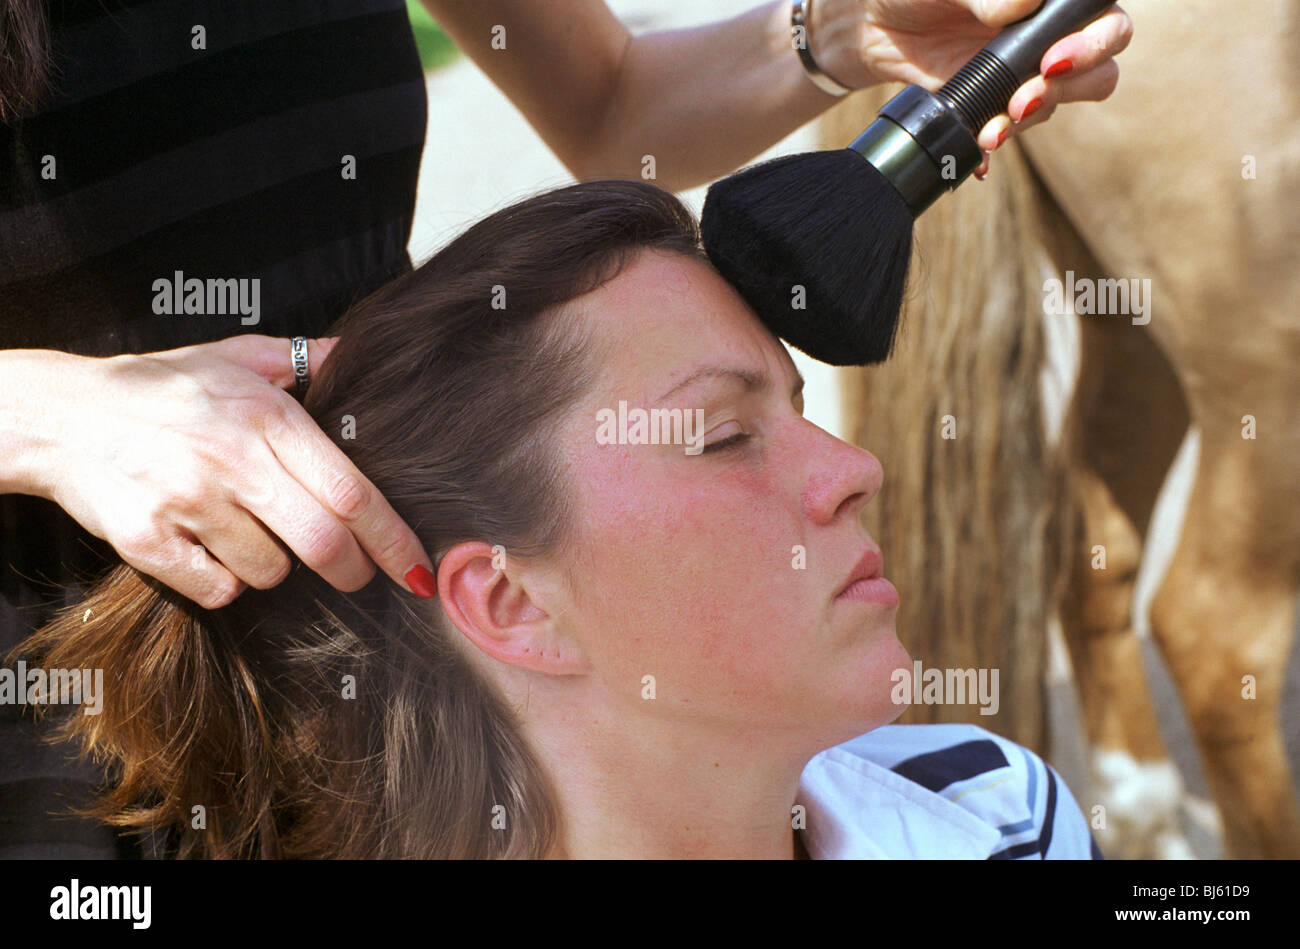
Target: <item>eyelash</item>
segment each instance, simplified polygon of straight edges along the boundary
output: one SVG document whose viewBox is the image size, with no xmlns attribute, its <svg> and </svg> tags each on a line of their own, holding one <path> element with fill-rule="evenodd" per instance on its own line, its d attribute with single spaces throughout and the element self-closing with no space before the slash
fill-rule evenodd
<svg viewBox="0 0 1300 949">
<path fill-rule="evenodd" d="M 738 448 L 751 439 L 752 435 L 748 433 L 741 432 L 727 438 L 704 447 L 701 453 L 709 453 L 715 451 L 728 451 Z M 803 414 L 802 407 L 799 414 Z"/>
<path fill-rule="evenodd" d="M 738 447 L 752 436 L 747 433 L 738 433 L 727 438 L 704 447 L 703 453 L 708 453 L 717 450 L 723 450 Z"/>
</svg>

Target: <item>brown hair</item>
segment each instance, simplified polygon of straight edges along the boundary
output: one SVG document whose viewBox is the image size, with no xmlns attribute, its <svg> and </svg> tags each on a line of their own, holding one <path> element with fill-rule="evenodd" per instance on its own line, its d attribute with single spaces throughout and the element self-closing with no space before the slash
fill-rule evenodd
<svg viewBox="0 0 1300 949">
<path fill-rule="evenodd" d="M 51 61 L 49 29 L 44 0 L 5 0 L 0 6 L 0 122 L 9 122 L 34 109 L 50 88 Z"/>
<path fill-rule="evenodd" d="M 209 612 L 125 563 L 112 569 L 81 603 L 64 611 L 23 646 L 52 668 L 103 668 L 105 683 L 101 714 L 68 716 L 61 733 L 118 766 L 120 781 L 91 812 L 120 827 L 172 830 L 178 855 L 317 857 L 540 857 L 549 851 L 558 827 L 550 793 L 508 707 L 470 666 L 439 606 L 400 589 L 382 573 L 357 594 L 340 593 L 295 558 L 289 578 L 270 590 L 248 589 L 228 606 Z M 695 218 L 673 195 L 638 181 L 600 180 L 554 189 L 490 215 L 417 269 L 387 284 L 341 317 L 330 334 L 341 337 L 307 392 L 304 408 L 398 511 L 436 560 L 456 543 L 477 538 L 504 546 L 511 557 L 541 555 L 563 548 L 572 510 L 553 441 L 560 415 L 592 383 L 597 356 L 588 337 L 575 333 L 562 305 L 615 276 L 640 249 L 663 249 L 704 260 Z M 206 830 L 191 826 L 198 804 L 205 808 Z M 343 697 L 344 676 L 355 676 L 355 699 Z"/>
</svg>

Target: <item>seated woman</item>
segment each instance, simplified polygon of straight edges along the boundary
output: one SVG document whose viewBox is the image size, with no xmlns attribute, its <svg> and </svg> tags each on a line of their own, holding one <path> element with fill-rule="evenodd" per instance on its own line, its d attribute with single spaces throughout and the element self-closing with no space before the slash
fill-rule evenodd
<svg viewBox="0 0 1300 949">
<path fill-rule="evenodd" d="M 364 590 L 342 594 L 301 564 L 278 587 L 248 590 L 227 607 L 208 612 L 125 564 L 36 638 L 48 667 L 104 669 L 101 714 L 68 716 L 67 730 L 120 765 L 120 781 L 98 811 L 118 826 L 168 830 L 176 855 L 296 857 L 1090 857 L 1093 844 L 1080 809 L 1054 771 L 1022 747 L 970 725 L 888 726 L 904 709 L 891 699 L 893 671 L 912 666 L 893 629 L 897 599 L 857 515 L 880 491 L 883 471 L 871 453 L 837 439 L 802 417 L 801 379 L 786 349 L 706 261 L 694 218 L 672 195 L 643 182 L 602 180 L 551 190 L 487 217 L 422 266 L 352 307 L 331 332 L 341 338 L 306 393 L 305 408 L 437 555 L 438 598 L 421 601 L 379 574 Z M 626 421 L 657 408 L 704 425 L 649 433 Z"/>
</svg>

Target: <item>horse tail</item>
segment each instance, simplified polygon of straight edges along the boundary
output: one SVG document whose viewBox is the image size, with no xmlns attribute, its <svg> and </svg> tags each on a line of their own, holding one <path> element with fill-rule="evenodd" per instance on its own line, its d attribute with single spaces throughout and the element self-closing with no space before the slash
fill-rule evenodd
<svg viewBox="0 0 1300 949">
<path fill-rule="evenodd" d="M 886 473 L 880 503 L 868 506 L 863 521 L 884 550 L 886 575 L 900 588 L 899 638 L 924 668 L 987 670 L 988 683 L 997 669 L 997 707 L 967 696 L 964 704 L 927 704 L 916 694 L 901 722 L 958 721 L 981 725 L 1047 755 L 1045 668 L 1048 624 L 1065 589 L 1075 526 L 1071 472 L 1065 452 L 1070 440 L 1051 431 L 1042 393 L 1054 348 L 1043 318 L 1043 283 L 1054 271 L 1047 248 L 1067 226 L 1014 140 L 998 149 L 987 182 L 972 182 L 942 199 L 917 220 L 911 273 L 894 354 L 884 365 L 840 370 L 846 435 L 878 456 Z M 821 120 L 819 132 L 825 147 L 844 147 L 867 126 L 890 93 L 872 90 L 836 107 Z"/>
</svg>

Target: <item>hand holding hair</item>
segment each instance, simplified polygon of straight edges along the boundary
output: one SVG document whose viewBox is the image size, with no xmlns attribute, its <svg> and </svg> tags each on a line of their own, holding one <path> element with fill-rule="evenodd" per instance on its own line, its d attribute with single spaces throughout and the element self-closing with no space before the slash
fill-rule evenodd
<svg viewBox="0 0 1300 949">
<path fill-rule="evenodd" d="M 413 531 L 287 390 L 295 385 L 288 340 L 247 333 L 215 342 L 147 354 L 130 354 L 101 359 L 63 354 L 43 372 L 33 349 L 20 376 L 40 396 L 39 423 L 31 426 L 36 472 L 22 491 L 53 499 L 88 531 L 111 544 L 123 560 L 209 610 L 229 604 L 248 586 L 266 590 L 284 580 L 293 562 L 279 540 L 339 591 L 357 591 L 374 579 L 376 562 L 400 587 L 413 565 L 433 567 Z M 328 339 L 308 342 L 311 371 L 318 372 L 335 341 Z"/>
</svg>

